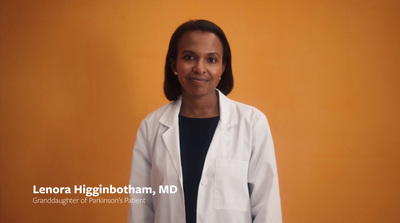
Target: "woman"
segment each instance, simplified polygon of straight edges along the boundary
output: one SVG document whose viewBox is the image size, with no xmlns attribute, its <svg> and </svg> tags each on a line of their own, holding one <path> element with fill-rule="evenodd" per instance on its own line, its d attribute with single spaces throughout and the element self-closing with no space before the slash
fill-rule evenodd
<svg viewBox="0 0 400 223">
<path fill-rule="evenodd" d="M 131 194 L 131 198 L 145 200 L 140 204 L 131 204 L 130 209 L 129 222 L 190 223 L 194 222 L 215 223 L 244 223 L 251 222 L 274 223 L 281 222 L 281 212 L 277 172 L 273 144 L 267 120 L 263 113 L 252 107 L 231 100 L 226 97 L 233 88 L 230 47 L 223 31 L 214 23 L 204 20 L 193 20 L 183 24 L 172 34 L 166 59 L 164 91 L 167 98 L 172 102 L 148 115 L 142 122 L 139 128 L 134 148 L 130 182 L 132 187 L 152 187 L 156 194 Z M 176 186 L 176 193 L 162 194 L 159 189 L 160 185 L 164 186 L 169 185 Z"/>
</svg>

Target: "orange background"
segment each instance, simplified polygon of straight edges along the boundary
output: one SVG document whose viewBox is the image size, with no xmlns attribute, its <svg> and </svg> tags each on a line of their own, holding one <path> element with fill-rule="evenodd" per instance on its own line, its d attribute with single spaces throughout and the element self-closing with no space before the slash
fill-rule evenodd
<svg viewBox="0 0 400 223">
<path fill-rule="evenodd" d="M 192 18 L 204 18 L 215 22 L 224 29 L 232 47 L 235 86 L 230 98 L 258 107 L 268 116 L 274 138 L 280 182 L 284 223 L 330 223 L 347 222 L 378 223 L 400 223 L 400 149 L 399 125 L 400 103 L 400 0 L 357 0 L 215 1 L 51 0 L 0 0 L 0 89 L 1 93 L 0 166 L 0 222 L 127 222 L 128 205 L 123 204 L 33 205 L 33 186 L 114 185 L 124 186 L 128 183 L 132 150 L 139 122 L 149 113 L 167 102 L 162 91 L 164 62 L 169 39 L 176 26 Z"/>
</svg>

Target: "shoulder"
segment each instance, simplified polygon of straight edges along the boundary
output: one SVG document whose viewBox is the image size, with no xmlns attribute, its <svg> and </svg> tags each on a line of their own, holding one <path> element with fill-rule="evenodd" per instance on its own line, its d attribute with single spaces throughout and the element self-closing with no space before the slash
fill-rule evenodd
<svg viewBox="0 0 400 223">
<path fill-rule="evenodd" d="M 172 112 L 170 112 L 175 102 L 171 102 L 171 103 L 165 105 L 155 110 L 149 114 L 142 120 L 138 129 L 138 132 L 142 134 L 144 138 L 150 138 L 154 137 L 156 133 L 163 125 L 162 120 L 166 118 L 167 114 Z"/>
<path fill-rule="evenodd" d="M 162 116 L 166 114 L 167 113 L 171 110 L 173 105 L 176 102 L 171 102 L 155 110 L 146 116 L 142 121 L 142 125 L 145 124 L 152 124 L 157 123 L 161 120 Z"/>
<path fill-rule="evenodd" d="M 260 121 L 267 121 L 267 119 L 264 113 L 255 107 L 250 105 L 235 101 L 226 97 L 225 97 L 221 100 L 223 101 L 221 105 L 221 110 L 225 110 L 227 115 L 238 120 L 242 120 L 247 122 L 250 123 L 254 123 Z"/>
<path fill-rule="evenodd" d="M 247 115 L 260 117 L 261 116 L 265 116 L 264 113 L 255 107 L 250 105 L 235 101 L 231 99 L 229 99 L 231 102 L 236 111 L 240 113 L 242 115 Z"/>
<path fill-rule="evenodd" d="M 145 120 L 158 120 L 167 110 L 171 108 L 171 107 L 174 102 L 170 102 L 172 103 L 169 103 L 158 108 L 147 115 L 144 119 Z"/>
</svg>

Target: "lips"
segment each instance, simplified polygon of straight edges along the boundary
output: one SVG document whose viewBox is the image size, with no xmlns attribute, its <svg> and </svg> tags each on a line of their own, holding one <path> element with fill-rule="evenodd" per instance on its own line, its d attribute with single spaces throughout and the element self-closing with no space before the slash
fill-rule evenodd
<svg viewBox="0 0 400 223">
<path fill-rule="evenodd" d="M 188 79 L 191 81 L 208 81 L 208 79 L 207 78 L 197 77 L 189 77 Z"/>
</svg>

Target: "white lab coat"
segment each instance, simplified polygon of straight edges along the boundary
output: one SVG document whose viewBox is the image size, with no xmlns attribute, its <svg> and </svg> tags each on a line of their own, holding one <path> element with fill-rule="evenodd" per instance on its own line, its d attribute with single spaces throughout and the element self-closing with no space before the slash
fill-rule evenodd
<svg viewBox="0 0 400 223">
<path fill-rule="evenodd" d="M 231 100 L 218 91 L 219 96 L 220 118 L 205 160 L 198 191 L 197 216 L 197 223 L 281 223 L 281 210 L 277 171 L 273 143 L 268 123 L 264 114 L 255 108 Z M 178 117 L 181 105 L 181 99 L 178 100 L 162 107 L 147 116 L 142 122 L 138 131 L 133 153 L 130 181 L 130 185 L 136 187 L 151 187 L 156 191 L 156 195 L 142 194 L 130 194 L 132 199 L 145 199 L 145 203 L 140 204 L 136 203 L 130 205 L 129 218 L 129 223 L 185 223 L 185 211 L 180 154 L 180 147 Z M 159 185 L 175 185 L 179 190 L 173 194 L 159 194 Z"/>
</svg>

